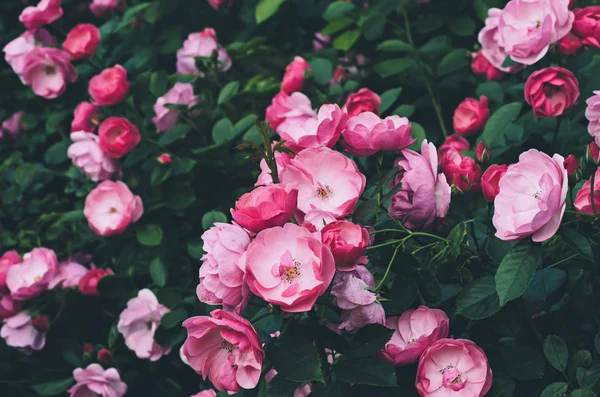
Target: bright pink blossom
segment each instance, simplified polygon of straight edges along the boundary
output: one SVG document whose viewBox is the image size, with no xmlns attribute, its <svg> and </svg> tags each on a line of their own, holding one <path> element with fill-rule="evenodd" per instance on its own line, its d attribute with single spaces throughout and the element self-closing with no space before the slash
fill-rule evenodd
<svg viewBox="0 0 600 397">
<path fill-rule="evenodd" d="M 357 265 L 365 265 L 368 261 L 366 255 L 366 249 L 370 242 L 369 232 L 361 226 L 345 220 L 341 220 L 327 224 L 321 231 L 322 242 L 330 247 L 334 258 L 337 270 L 342 271 L 351 271 L 355 269 Z"/>
<path fill-rule="evenodd" d="M 73 120 L 71 124 L 71 131 L 74 132 L 78 131 L 93 132 L 99 123 L 100 112 L 97 106 L 88 102 L 82 102 L 74 109 L 74 116 Z"/>
<path fill-rule="evenodd" d="M 594 215 L 594 207 L 595 205 L 596 210 L 596 214 L 600 213 L 600 168 L 598 168 L 595 173 L 594 180 L 594 205 L 592 207 L 591 198 L 591 178 L 584 183 L 582 187 L 577 193 L 574 203 L 575 208 L 579 211 L 587 214 Z"/>
<path fill-rule="evenodd" d="M 49 285 L 49 289 L 52 289 L 60 285 L 63 288 L 70 288 L 78 285 L 82 277 L 88 273 L 89 269 L 77 262 L 73 259 L 70 258 L 64 262 L 62 262 L 58 265 L 58 269 L 53 279 Z"/>
<path fill-rule="evenodd" d="M 21 131 L 25 128 L 25 123 L 21 122 L 22 117 L 25 113 L 23 111 L 19 111 L 12 114 L 12 116 L 2 122 L 0 130 L 0 140 L 4 139 L 5 137 L 9 137 L 15 139 L 19 136 Z"/>
<path fill-rule="evenodd" d="M 380 151 L 399 151 L 408 147 L 416 141 L 411 136 L 412 127 L 407 118 L 396 116 L 392 116 L 382 119 L 374 113 L 367 111 L 349 119 L 342 133 L 344 146 L 349 153 L 356 156 L 370 156 Z"/>
<path fill-rule="evenodd" d="M 479 33 L 478 40 L 482 47 L 481 52 L 491 65 L 502 72 L 509 73 L 514 73 L 522 69 L 524 66 L 520 64 L 516 64 L 506 67 L 502 67 L 508 55 L 501 35 L 498 28 L 502 10 L 495 8 L 490 8 L 488 11 L 488 18 L 486 18 L 484 27 Z"/>
<path fill-rule="evenodd" d="M 502 178 L 508 169 L 507 165 L 492 164 L 486 170 L 483 174 L 481 178 L 481 186 L 483 195 L 487 202 L 493 202 L 500 191 L 499 184 L 500 179 Z"/>
<path fill-rule="evenodd" d="M 481 96 L 479 102 L 474 98 L 467 98 L 461 102 L 455 110 L 453 117 L 453 126 L 457 134 L 464 136 L 468 136 L 476 134 L 483 130 L 490 116 L 490 111 L 488 105 L 488 100 L 486 96 Z"/>
<path fill-rule="evenodd" d="M 84 213 L 90 227 L 94 232 L 102 236 L 107 236 L 117 234 L 122 234 L 131 222 L 135 222 L 143 215 L 143 204 L 141 198 L 135 195 L 131 192 L 126 184 L 120 181 L 113 182 L 108 180 L 100 183 L 89 193 L 85 200 Z"/>
<path fill-rule="evenodd" d="M 233 220 L 241 226 L 255 233 L 268 228 L 276 226 L 281 226 L 292 218 L 297 205 L 297 198 L 298 194 L 297 190 L 287 190 L 279 184 L 257 187 L 252 191 L 241 196 L 235 203 L 235 209 L 231 209 L 231 213 Z"/>
<path fill-rule="evenodd" d="M 319 210 L 312 210 L 307 213 L 304 217 L 303 221 L 301 225 L 302 227 L 306 228 L 312 232 L 320 231 L 328 224 L 336 221 L 336 217 L 333 215 L 327 212 Z"/>
<path fill-rule="evenodd" d="M 73 60 L 87 58 L 91 58 L 94 54 L 100 42 L 100 31 L 94 24 L 78 24 L 69 32 L 63 44 L 63 48 L 69 53 Z"/>
<path fill-rule="evenodd" d="M 232 3 L 233 5 L 233 0 L 208 0 L 208 2 L 213 8 L 218 10 L 220 8 L 227 7 L 231 7 Z"/>
<path fill-rule="evenodd" d="M 89 7 L 91 12 L 98 17 L 103 18 L 101 17 L 106 17 L 110 14 L 116 12 L 119 8 L 120 4 L 119 4 L 121 0 L 93 0 Z"/>
<path fill-rule="evenodd" d="M 85 368 L 78 368 L 73 371 L 73 377 L 77 383 L 69 389 L 70 397 L 87 397 L 91 396 L 106 397 L 121 397 L 126 394 L 127 388 L 126 384 L 122 382 L 118 371 L 114 368 L 110 368 L 106 370 L 98 364 L 94 363 Z"/>
<path fill-rule="evenodd" d="M 98 296 L 99 292 L 97 286 L 100 280 L 105 276 L 114 274 L 111 268 L 103 269 L 97 268 L 93 268 L 81 277 L 78 283 L 78 289 L 82 295 L 94 296 Z"/>
<path fill-rule="evenodd" d="M 58 262 L 55 254 L 53 250 L 45 248 L 35 248 L 30 252 L 25 254 L 21 263 L 15 264 L 9 267 L 6 276 L 6 285 L 10 291 L 11 297 L 16 300 L 27 300 L 38 296 L 42 293 L 47 290 L 58 269 Z"/>
<path fill-rule="evenodd" d="M 41 28 L 40 29 L 30 30 L 26 31 L 17 38 L 13 40 L 4 46 L 3 51 L 5 54 L 5 60 L 12 68 L 15 73 L 21 77 L 26 55 L 38 46 L 52 45 L 57 41 L 49 32 Z"/>
<path fill-rule="evenodd" d="M 576 9 L 574 11 L 574 20 L 572 32 L 574 35 L 581 39 L 581 44 L 592 46 L 600 49 L 600 6 L 588 6 L 588 7 Z"/>
<path fill-rule="evenodd" d="M 346 125 L 347 117 L 346 112 L 340 109 L 338 105 L 332 104 L 326 104 L 321 106 L 316 117 L 308 118 L 302 125 L 287 123 L 280 125 L 277 130 L 278 133 L 285 142 L 286 146 L 297 152 L 308 148 L 333 147 L 340 137 L 342 131 Z"/>
<path fill-rule="evenodd" d="M 259 164 L 261 172 L 254 186 L 268 185 L 273 184 L 273 178 L 271 174 L 271 170 L 267 164 L 266 160 L 262 159 Z M 278 179 L 281 180 L 282 173 L 293 157 L 291 154 L 279 151 L 275 151 L 274 155 L 278 172 Z"/>
<path fill-rule="evenodd" d="M 130 83 L 127 78 L 127 71 L 120 65 L 118 64 L 113 67 L 104 69 L 102 72 L 90 79 L 88 87 L 88 93 L 96 105 L 101 106 L 112 106 L 121 102 L 128 94 Z"/>
<path fill-rule="evenodd" d="M 22 302 L 13 300 L 8 294 L 4 296 L 0 296 L 0 322 L 2 322 L 6 319 L 15 315 L 21 311 L 22 306 Z"/>
<path fill-rule="evenodd" d="M 585 113 L 586 118 L 589 122 L 588 127 L 588 132 L 595 140 L 596 145 L 600 145 L 600 90 L 593 91 L 594 95 L 586 100 L 587 107 Z"/>
<path fill-rule="evenodd" d="M 481 169 L 474 159 L 454 150 L 450 149 L 444 152 L 440 159 L 440 167 L 446 178 L 448 183 L 464 193 L 477 193 L 480 189 Z"/>
<path fill-rule="evenodd" d="M 141 136 L 137 127 L 126 118 L 116 117 L 109 117 L 100 124 L 98 131 L 99 145 L 106 155 L 112 158 L 120 158 L 136 147 L 141 142 Z"/>
<path fill-rule="evenodd" d="M 457 134 L 450 134 L 445 140 L 443 144 L 439 147 L 438 152 L 438 158 L 441 158 L 446 150 L 451 149 L 458 151 L 458 152 L 469 151 L 471 147 L 469 142 L 461 136 Z"/>
<path fill-rule="evenodd" d="M 13 250 L 11 251 L 6 251 L 0 258 L 0 295 L 9 295 L 10 291 L 6 283 L 7 272 L 11 266 L 21 263 L 21 257 L 17 251 Z"/>
<path fill-rule="evenodd" d="M 580 94 L 578 81 L 574 74 L 570 71 L 561 67 L 547 67 L 531 74 L 526 82 L 524 90 L 526 102 L 532 107 L 536 118 L 556 117 L 561 115 L 576 104 Z"/>
<path fill-rule="evenodd" d="M 296 56 L 293 61 L 286 68 L 281 85 L 281 91 L 287 94 L 292 94 L 293 92 L 300 91 L 303 89 L 305 82 L 305 72 L 311 72 L 312 70 L 310 66 L 306 60 L 302 57 Z"/>
<path fill-rule="evenodd" d="M 569 55 L 576 55 L 580 51 L 583 46 L 581 39 L 572 33 L 569 33 L 561 39 L 559 43 L 559 47 L 562 54 Z"/>
<path fill-rule="evenodd" d="M 381 102 L 379 95 L 367 88 L 362 88 L 357 92 L 349 95 L 343 108 L 348 112 L 349 117 L 359 116 L 362 112 L 370 112 L 379 115 L 379 109 Z"/>
<path fill-rule="evenodd" d="M 489 81 L 499 81 L 503 79 L 505 75 L 505 73 L 490 63 L 483 54 L 482 49 L 477 52 L 472 54 L 472 59 L 471 68 L 474 74 L 481 76 L 485 76 Z"/>
</svg>

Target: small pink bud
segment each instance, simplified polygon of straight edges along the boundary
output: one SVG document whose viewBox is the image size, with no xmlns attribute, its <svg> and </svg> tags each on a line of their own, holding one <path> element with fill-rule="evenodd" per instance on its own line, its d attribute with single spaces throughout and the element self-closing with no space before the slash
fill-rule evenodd
<svg viewBox="0 0 600 397">
<path fill-rule="evenodd" d="M 600 164 L 600 148 L 595 142 L 591 142 L 588 146 L 586 152 L 586 161 L 596 165 Z"/>
<path fill-rule="evenodd" d="M 569 155 L 564 161 L 564 165 L 567 170 L 568 177 L 571 184 L 573 186 L 581 180 L 582 176 L 581 167 L 577 159 L 573 155 Z"/>
<path fill-rule="evenodd" d="M 162 153 L 164 154 L 159 155 L 157 159 L 161 164 L 167 165 L 171 163 L 172 161 L 172 159 L 170 155 L 166 153 Z"/>
<path fill-rule="evenodd" d="M 36 329 L 40 331 L 44 331 L 48 330 L 50 325 L 49 320 L 46 316 L 40 315 L 38 315 L 33 319 L 32 324 Z"/>
<path fill-rule="evenodd" d="M 97 359 L 100 363 L 104 364 L 108 364 L 110 362 L 112 355 L 112 353 L 107 349 L 102 349 L 98 352 L 97 357 Z"/>
<path fill-rule="evenodd" d="M 94 348 L 92 344 L 88 343 L 84 343 L 83 348 L 83 354 L 85 355 L 94 352 L 95 349 Z"/>
<path fill-rule="evenodd" d="M 487 147 L 483 141 L 480 141 L 476 148 L 476 158 L 479 163 L 484 164 L 490 161 L 492 157 L 491 152 L 491 150 Z"/>
</svg>

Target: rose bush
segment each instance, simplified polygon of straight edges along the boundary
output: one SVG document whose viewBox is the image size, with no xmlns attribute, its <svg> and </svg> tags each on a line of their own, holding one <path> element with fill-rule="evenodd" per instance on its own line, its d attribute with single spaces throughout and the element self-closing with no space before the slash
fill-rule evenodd
<svg viewBox="0 0 600 397">
<path fill-rule="evenodd" d="M 0 100 L 0 396 L 137 396 L 352 397 L 356 396 L 461 397 L 595 397 L 600 391 L 599 265 L 600 261 L 600 8 L 595 0 L 7 0 L 0 2 L 0 34 L 5 62 L 0 67 L 3 85 Z"/>
</svg>

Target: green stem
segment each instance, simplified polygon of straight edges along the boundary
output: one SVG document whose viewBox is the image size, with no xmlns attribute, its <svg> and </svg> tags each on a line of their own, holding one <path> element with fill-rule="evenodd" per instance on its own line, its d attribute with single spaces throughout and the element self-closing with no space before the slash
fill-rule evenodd
<svg viewBox="0 0 600 397">
<path fill-rule="evenodd" d="M 593 211 L 593 216 L 596 217 L 597 215 L 597 211 L 595 203 L 595 176 L 596 172 L 593 172 L 591 176 L 590 194 L 590 198 Z"/>
<path fill-rule="evenodd" d="M 549 266 L 547 266 L 547 268 L 551 268 L 563 263 L 564 263 L 579 256 L 579 254 L 575 254 L 556 262 L 553 264 Z"/>
<path fill-rule="evenodd" d="M 388 264 L 387 268 L 383 277 L 377 285 L 375 289 L 375 291 L 379 291 L 383 286 L 389 274 L 391 267 L 400 248 L 400 246 L 401 245 L 397 246 Z"/>
<path fill-rule="evenodd" d="M 384 243 L 368 247 L 367 246 L 367 250 L 375 249 L 391 245 L 404 241 L 402 240 L 391 240 Z"/>
<path fill-rule="evenodd" d="M 277 166 L 275 158 L 273 149 L 270 143 L 268 129 L 263 126 L 261 122 L 257 122 L 261 135 L 263 143 L 265 156 L 264 155 L 265 160 L 271 171 L 271 176 L 274 184 L 279 183 L 278 172 Z"/>
</svg>

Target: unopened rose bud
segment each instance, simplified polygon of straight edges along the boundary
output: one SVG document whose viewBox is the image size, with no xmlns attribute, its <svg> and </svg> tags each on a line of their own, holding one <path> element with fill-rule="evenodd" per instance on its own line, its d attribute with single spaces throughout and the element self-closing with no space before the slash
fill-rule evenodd
<svg viewBox="0 0 600 397">
<path fill-rule="evenodd" d="M 573 155 L 569 155 L 564 161 L 564 165 L 567 171 L 568 176 L 571 187 L 578 183 L 582 177 L 581 167 L 578 161 Z"/>
<path fill-rule="evenodd" d="M 83 355 L 91 353 L 95 350 L 92 344 L 88 343 L 84 343 L 83 348 Z"/>
<path fill-rule="evenodd" d="M 36 329 L 40 331 L 44 331 L 48 330 L 50 325 L 49 320 L 46 316 L 41 315 L 38 315 L 32 320 L 32 324 Z"/>
<path fill-rule="evenodd" d="M 164 154 L 159 155 L 157 159 L 161 164 L 166 165 L 170 164 L 172 161 L 172 159 L 170 155 L 166 153 L 162 153 Z"/>
<path fill-rule="evenodd" d="M 491 150 L 487 147 L 483 141 L 480 141 L 476 148 L 476 158 L 479 163 L 484 164 L 490 161 L 492 157 Z"/>
<path fill-rule="evenodd" d="M 588 146 L 586 152 L 586 162 L 591 164 L 596 165 L 600 164 L 600 149 L 596 143 L 595 142 L 591 142 Z"/>
<path fill-rule="evenodd" d="M 111 360 L 112 354 L 108 349 L 102 349 L 98 352 L 97 357 L 97 359 L 100 363 L 105 364 L 109 364 L 110 360 Z"/>
</svg>

